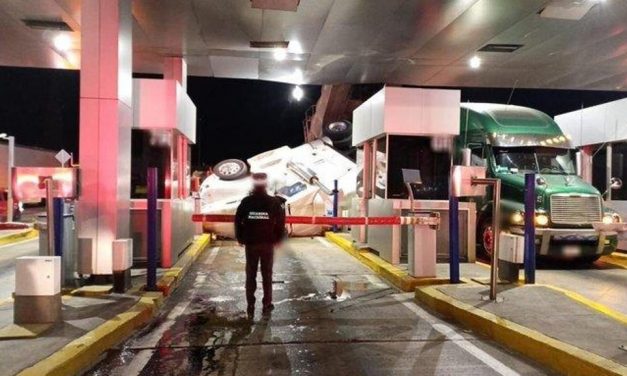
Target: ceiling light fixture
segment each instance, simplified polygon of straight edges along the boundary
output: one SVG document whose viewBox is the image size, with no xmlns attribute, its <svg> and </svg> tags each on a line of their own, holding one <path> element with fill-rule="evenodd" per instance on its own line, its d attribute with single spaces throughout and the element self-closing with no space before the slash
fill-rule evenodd
<svg viewBox="0 0 627 376">
<path fill-rule="evenodd" d="M 53 41 L 54 47 L 58 50 L 63 52 L 67 51 L 71 48 L 72 44 L 72 40 L 71 40 L 70 36 L 64 33 L 60 33 L 55 37 Z"/>
<path fill-rule="evenodd" d="M 292 97 L 298 101 L 299 101 L 303 98 L 304 94 L 304 93 L 303 89 L 299 86 L 297 84 L 292 91 Z"/>
<path fill-rule="evenodd" d="M 480 68 L 481 64 L 481 59 L 477 56 L 475 55 L 469 60 L 469 64 L 470 68 L 475 69 L 476 69 Z"/>
</svg>

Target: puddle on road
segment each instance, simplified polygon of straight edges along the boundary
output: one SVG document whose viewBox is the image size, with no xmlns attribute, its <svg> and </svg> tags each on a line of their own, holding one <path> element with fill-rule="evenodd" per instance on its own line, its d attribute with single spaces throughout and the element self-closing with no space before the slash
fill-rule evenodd
<svg viewBox="0 0 627 376">
<path fill-rule="evenodd" d="M 139 348 L 135 349 L 127 347 L 109 352 L 107 357 L 100 366 L 89 374 L 94 375 L 126 374 L 127 367 L 139 355 L 143 355 L 145 360 L 140 375 L 166 374 L 171 375 L 199 375 L 220 374 L 228 371 L 236 362 L 240 351 L 238 345 L 250 340 L 262 340 L 264 324 L 258 321 L 254 323 L 248 320 L 244 312 L 238 309 L 238 304 L 243 297 L 224 295 L 213 296 L 208 293 L 194 293 L 184 313 L 177 317 L 174 324 L 164 332 L 155 348 Z M 376 283 L 365 276 L 349 276 L 346 280 L 336 277 L 331 281 L 330 290 L 319 291 L 275 301 L 275 306 L 282 305 L 291 302 L 312 302 L 317 301 L 340 302 L 359 297 L 362 292 L 381 289 L 380 283 Z M 203 273 L 197 277 L 203 286 L 215 279 L 227 283 L 229 291 L 244 291 L 241 273 L 210 273 Z M 302 333 L 313 328 L 309 325 L 300 325 L 298 318 L 288 326 L 291 333 Z M 273 290 L 289 290 L 291 281 L 283 278 L 273 281 Z M 155 320 L 146 330 L 142 330 L 136 338 L 140 337 L 158 326 L 165 319 L 160 317 Z M 127 343 L 132 345 L 133 339 Z"/>
</svg>

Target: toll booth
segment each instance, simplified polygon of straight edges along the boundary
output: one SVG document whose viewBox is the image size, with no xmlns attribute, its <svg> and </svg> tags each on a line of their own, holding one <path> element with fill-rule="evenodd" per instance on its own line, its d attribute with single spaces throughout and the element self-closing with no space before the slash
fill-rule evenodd
<svg viewBox="0 0 627 376">
<path fill-rule="evenodd" d="M 353 145 L 360 148 L 357 163 L 361 168 L 357 183 L 357 197 L 352 202 L 351 215 L 362 216 L 405 216 L 419 210 L 437 212 L 440 216 L 440 225 L 437 231 L 436 251 L 438 260 L 442 261 L 448 259 L 448 200 L 449 178 L 454 137 L 459 134 L 460 104 L 460 90 L 385 87 L 353 111 Z M 352 227 L 352 236 L 365 244 L 385 260 L 393 264 L 406 263 L 413 236 L 411 227 L 401 226 L 365 226 Z M 475 234 L 476 218 L 475 203 L 460 203 L 460 242 L 463 260 L 472 262 L 475 258 Z M 413 208 L 402 173 L 403 169 L 419 170 L 422 183 L 413 188 Z"/>
<path fill-rule="evenodd" d="M 180 83 L 175 80 L 147 79 L 134 79 L 133 84 L 133 105 L 134 113 L 131 146 L 131 211 L 130 216 L 131 236 L 133 240 L 133 259 L 135 265 L 141 265 L 146 261 L 147 251 L 147 169 L 155 166 L 158 170 L 158 231 L 159 237 L 157 242 L 158 264 L 162 267 L 170 267 L 177 261 L 178 257 L 191 242 L 196 231 L 194 224 L 189 220 L 194 211 L 194 202 L 190 190 L 191 179 L 190 146 L 196 140 L 196 108 Z"/>
</svg>

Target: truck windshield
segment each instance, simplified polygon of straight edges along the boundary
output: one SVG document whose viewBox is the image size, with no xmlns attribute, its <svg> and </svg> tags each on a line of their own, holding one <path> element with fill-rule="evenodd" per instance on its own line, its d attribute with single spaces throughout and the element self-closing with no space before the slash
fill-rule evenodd
<svg viewBox="0 0 627 376">
<path fill-rule="evenodd" d="M 576 172 L 573 155 L 573 150 L 556 148 L 536 147 L 517 147 L 513 148 L 494 148 L 495 158 L 498 172 L 504 172 L 519 173 L 532 172 L 546 174 L 558 174 L 565 175 L 576 174 Z"/>
</svg>

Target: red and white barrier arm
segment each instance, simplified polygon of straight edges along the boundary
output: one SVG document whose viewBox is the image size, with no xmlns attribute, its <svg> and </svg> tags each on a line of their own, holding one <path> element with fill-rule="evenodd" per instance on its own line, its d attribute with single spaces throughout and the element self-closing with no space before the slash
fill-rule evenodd
<svg viewBox="0 0 627 376">
<path fill-rule="evenodd" d="M 334 225 L 417 225 L 438 226 L 440 222 L 439 216 L 399 216 L 377 217 L 327 217 L 305 216 L 286 216 L 286 224 Z M 234 215 L 207 214 L 195 214 L 191 217 L 194 222 L 213 223 L 230 223 L 234 222 Z"/>
</svg>

